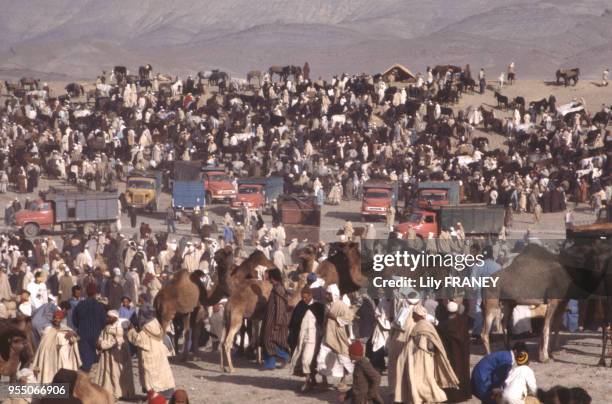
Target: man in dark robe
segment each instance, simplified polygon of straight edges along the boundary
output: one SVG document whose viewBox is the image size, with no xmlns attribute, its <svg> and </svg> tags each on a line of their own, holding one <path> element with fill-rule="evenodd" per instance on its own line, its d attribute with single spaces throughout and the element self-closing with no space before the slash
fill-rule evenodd
<svg viewBox="0 0 612 404">
<path fill-rule="evenodd" d="M 302 298 L 293 310 L 289 324 L 289 329 L 288 344 L 291 350 L 292 358 L 293 374 L 297 376 L 305 376 L 305 383 L 300 390 L 303 393 L 310 390 L 316 383 L 315 375 L 316 373 L 316 359 L 321 341 L 325 315 L 325 306 L 321 303 L 314 300 L 312 291 L 309 287 L 305 287 L 301 292 Z"/>
<path fill-rule="evenodd" d="M 73 321 L 80 339 L 78 343 L 82 364 L 82 370 L 88 372 L 97 360 L 96 344 L 99 337 L 106 324 L 106 310 L 103 304 L 99 302 L 96 298 L 98 292 L 96 283 L 90 282 L 86 288 L 88 298 L 78 303 L 73 312 Z"/>
<path fill-rule="evenodd" d="M 264 370 L 274 370 L 276 365 L 276 357 L 281 358 L 286 364 L 290 359 L 288 342 L 288 323 L 287 294 L 282 283 L 282 275 L 279 269 L 273 268 L 266 272 L 268 279 L 273 285 L 268 300 L 265 314 L 262 326 L 262 342 L 264 350 Z"/>
<path fill-rule="evenodd" d="M 117 310 L 121 306 L 121 302 L 124 295 L 123 287 L 120 282 L 121 280 L 120 276 L 115 275 L 111 281 L 106 284 L 106 296 L 108 300 L 108 306 L 110 309 Z"/>
<path fill-rule="evenodd" d="M 305 62 L 305 63 L 302 70 L 303 75 L 303 79 L 305 80 L 309 80 L 310 71 L 310 67 L 308 62 Z"/>
<path fill-rule="evenodd" d="M 452 367 L 459 380 L 459 389 L 444 389 L 449 402 L 460 402 L 467 401 L 471 397 L 470 378 L 470 340 L 468 318 L 464 313 L 459 313 L 459 307 L 458 303 L 451 301 L 446 306 L 447 315 L 445 320 L 442 320 L 445 316 L 441 316 L 441 320 L 437 328 Z"/>
</svg>

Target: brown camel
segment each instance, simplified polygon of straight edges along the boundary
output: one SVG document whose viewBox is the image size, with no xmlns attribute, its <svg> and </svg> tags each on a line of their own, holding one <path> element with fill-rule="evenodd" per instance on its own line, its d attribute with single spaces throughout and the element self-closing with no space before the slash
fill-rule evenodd
<svg viewBox="0 0 612 404">
<path fill-rule="evenodd" d="M 561 315 L 568 299 L 584 299 L 595 296 L 612 296 L 612 264 L 609 241 L 588 238 L 567 240 L 561 251 L 561 255 L 555 255 L 539 245 L 528 245 L 510 266 L 501 272 L 497 291 L 490 290 L 483 298 L 483 313 L 485 317 L 485 326 L 481 335 L 487 352 L 490 351 L 488 334 L 493 319 L 500 309 L 499 298 L 504 301 L 506 329 L 510 330 L 511 315 L 514 307 L 519 304 L 545 304 L 543 329 L 539 352 L 540 362 L 550 361 L 549 348 L 550 331 L 554 328 L 557 336 Z M 608 297 L 606 308 L 606 323 L 603 328 L 602 341 L 602 353 L 599 364 L 605 366 L 605 355 L 610 319 L 612 298 Z M 506 346 L 510 336 L 506 335 Z"/>
<path fill-rule="evenodd" d="M 318 276 L 324 280 L 326 285 L 333 284 L 337 284 L 342 294 L 350 293 L 367 286 L 368 280 L 361 272 L 361 255 L 358 244 L 354 242 L 337 242 L 330 245 L 328 258 L 319 264 L 314 271 Z M 316 258 L 314 248 L 308 246 L 298 255 L 304 262 L 304 267 L 307 272 L 312 272 Z"/>
<path fill-rule="evenodd" d="M 68 384 L 68 388 L 69 398 L 77 398 L 84 404 L 114 404 L 115 402 L 114 398 L 111 393 L 100 386 L 93 383 L 89 378 L 87 374 L 80 371 L 77 371 L 65 369 L 60 369 L 55 375 L 52 382 L 57 383 Z M 56 402 L 58 399 L 43 399 L 40 404 L 44 404 L 47 402 Z"/>
<path fill-rule="evenodd" d="M 191 317 L 196 315 L 200 305 L 205 307 L 213 305 L 219 302 L 223 296 L 222 289 L 218 287 L 216 283 L 212 290 L 207 290 L 201 280 L 204 275 L 202 271 L 198 270 L 191 273 L 186 270 L 179 270 L 168 284 L 164 285 L 156 296 L 154 301 L 157 317 L 160 322 L 162 329 L 167 330 L 176 315 L 182 315 L 183 319 L 183 341 L 187 341 L 190 329 Z M 185 360 L 188 354 L 187 350 L 188 344 L 184 343 L 183 358 Z"/>
<path fill-rule="evenodd" d="M 219 269 L 225 267 L 225 272 L 228 276 L 219 280 L 229 297 L 225 309 L 225 325 L 224 334 L 222 339 L 220 361 L 221 367 L 224 371 L 233 372 L 234 368 L 231 356 L 231 349 L 233 345 L 235 336 L 242 326 L 244 318 L 251 319 L 255 324 L 259 324 L 263 319 L 267 302 L 272 286 L 270 282 L 258 279 L 256 267 L 261 265 L 267 269 L 274 268 L 274 263 L 265 257 L 261 251 L 256 251 L 239 265 L 235 265 L 232 261 L 231 249 L 225 249 L 217 252 L 215 256 Z M 289 298 L 288 305 L 291 310 L 299 302 L 300 296 L 299 292 L 306 284 L 306 274 L 301 274 L 297 281 L 297 285 Z M 252 340 L 256 341 L 259 336 L 258 326 L 254 325 L 255 330 Z M 224 357 L 227 358 L 227 369 L 224 365 Z M 260 351 L 257 358 L 261 361 Z"/>
<path fill-rule="evenodd" d="M 483 307 L 484 325 L 481 335 L 486 352 L 490 353 L 489 335 L 493 321 L 499 314 L 502 309 L 500 298 L 503 303 L 503 317 L 506 331 L 505 342 L 509 345 L 513 309 L 518 305 L 546 305 L 544 316 L 544 325 L 539 350 L 539 358 L 541 362 L 549 362 L 549 338 L 555 314 L 562 303 L 565 295 L 571 286 L 571 279 L 557 256 L 541 246 L 531 244 L 526 247 L 514 260 L 508 267 L 499 272 L 499 280 L 496 289 L 484 289 L 483 298 Z M 545 301 L 544 297 L 549 297 Z"/>
<path fill-rule="evenodd" d="M 27 339 L 24 332 L 13 326 L 8 326 L 0 331 L 0 376 L 8 376 L 11 383 L 16 382 L 16 373 L 23 362 L 23 354 L 27 347 Z"/>
<path fill-rule="evenodd" d="M 257 274 L 256 268 L 265 256 L 260 251 L 256 251 L 239 266 L 228 267 L 220 264 L 217 270 L 218 279 L 211 290 L 206 289 L 202 281 L 204 273 L 198 270 L 191 273 L 186 270 L 181 270 L 176 273 L 171 281 L 163 287 L 155 297 L 154 306 L 157 313 L 157 317 L 163 329 L 166 330 L 177 315 L 183 316 L 183 341 L 187 341 L 192 317 L 196 315 L 200 307 L 207 307 L 218 303 L 225 296 L 229 296 L 228 275 L 240 279 Z M 226 253 L 231 257 L 231 247 L 223 253 L 218 251 L 216 256 L 227 258 Z M 187 344 L 183 346 L 183 359 L 187 358 Z M 226 268 L 231 271 L 226 273 Z"/>
</svg>

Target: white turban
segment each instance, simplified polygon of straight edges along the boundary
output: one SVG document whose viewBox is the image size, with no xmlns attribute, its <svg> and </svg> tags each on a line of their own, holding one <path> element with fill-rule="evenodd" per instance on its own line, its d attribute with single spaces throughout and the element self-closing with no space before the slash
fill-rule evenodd
<svg viewBox="0 0 612 404">
<path fill-rule="evenodd" d="M 119 319 L 119 314 L 117 310 L 110 310 L 107 312 L 107 316 L 117 318 L 115 319 Z"/>
<path fill-rule="evenodd" d="M 340 292 L 338 286 L 335 284 L 331 284 L 327 286 L 326 291 L 327 293 L 331 294 L 334 301 L 340 298 Z"/>
</svg>

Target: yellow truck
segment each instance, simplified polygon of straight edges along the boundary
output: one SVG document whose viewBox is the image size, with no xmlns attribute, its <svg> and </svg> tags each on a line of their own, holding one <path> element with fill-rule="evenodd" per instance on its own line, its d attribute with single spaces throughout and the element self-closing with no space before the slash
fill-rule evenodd
<svg viewBox="0 0 612 404">
<path fill-rule="evenodd" d="M 157 211 L 159 199 L 161 193 L 162 179 L 162 173 L 159 171 L 133 171 L 128 175 L 125 196 L 125 200 L 128 205 L 139 210 L 144 210 Z"/>
</svg>

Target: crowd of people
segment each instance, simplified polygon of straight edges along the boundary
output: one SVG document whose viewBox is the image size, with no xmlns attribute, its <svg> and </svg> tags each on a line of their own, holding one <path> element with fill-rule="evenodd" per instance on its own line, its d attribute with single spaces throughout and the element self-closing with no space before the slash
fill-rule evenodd
<svg viewBox="0 0 612 404">
<path fill-rule="evenodd" d="M 234 178 L 275 175 L 284 177 L 286 193 L 309 193 L 320 202 L 336 205 L 362 196 L 364 183 L 371 178 L 399 181 L 402 205 L 409 206 L 419 182 L 428 180 L 461 181 L 461 200 L 506 206 L 506 226 L 511 226 L 512 213 L 532 212 L 538 221 L 541 213 L 565 211 L 569 203 L 589 203 L 596 211 L 611 199 L 609 106 L 594 114 L 581 99 L 579 112 L 562 115 L 553 96 L 536 103 L 513 101 L 511 118 L 500 119 L 484 106 L 458 110 L 447 106 L 472 77 L 468 65 L 459 73 L 434 74 L 432 68 L 405 87 L 388 86 L 380 77 L 339 75 L 328 81 L 309 78 L 310 68 L 305 65 L 301 72 L 278 81 L 263 73 L 261 83 L 248 91 L 229 85 L 214 91 L 194 78 L 169 83 L 156 76 L 131 82 L 116 73 L 111 80 L 103 74 L 96 80 L 95 105 L 53 94 L 48 85 L 19 97 L 8 97 L 0 111 L 0 193 L 13 192 L 32 198 L 41 178 L 62 180 L 95 190 L 113 187 L 133 170 L 161 169 L 170 181 L 172 161 L 200 160 L 207 165 L 222 167 Z M 470 332 L 478 334 L 478 305 L 452 300 L 438 306 L 406 289 L 392 299 L 342 295 L 337 284 L 325 285 L 311 267 L 307 287 L 299 291 L 302 299 L 289 316 L 283 273 L 289 266 L 300 263 L 297 254 L 309 241 L 287 238 L 275 207 L 271 227 L 265 224 L 261 213 L 244 207 L 238 215 L 226 214 L 219 234 L 175 239 L 177 213 L 169 208 L 166 217 L 168 233 L 155 233 L 144 221 L 131 239 L 121 232 L 98 232 L 87 236 L 41 237 L 31 240 L 15 234 L 2 234 L 0 284 L 0 318 L 10 318 L 31 340 L 31 375 L 23 370 L 21 379 L 49 383 L 60 369 L 86 372 L 115 399 L 136 397 L 131 357 L 138 356 L 139 384 L 151 399 L 185 402 L 185 391 L 177 390 L 168 358 L 174 349 L 152 306 L 156 296 L 177 270 L 203 271 L 207 284 L 215 283 L 215 251 L 228 245 L 242 252 L 257 248 L 279 268 L 259 275 L 272 285 L 262 328 L 264 369 L 275 369 L 278 361 L 291 364 L 291 372 L 304 377 L 303 394 L 329 382 L 328 378 L 339 378 L 342 398 L 355 403 L 383 402 L 378 386 L 381 372 L 387 372 L 391 393 L 395 402 L 464 402 L 473 394 L 484 402 L 522 403 L 535 392 L 535 378 L 528 366 L 528 350 L 520 343 L 513 350 L 485 357 L 470 374 L 469 356 Z M 223 302 L 209 309 L 205 333 L 217 344 L 223 335 Z M 507 150 L 489 148 L 489 138 L 473 136 L 483 124 L 506 137 Z M 11 225 L 23 202 L 18 198 L 5 206 L 5 225 Z M 196 232 L 212 224 L 203 208 L 192 215 Z M 481 93 L 486 93 L 486 76 L 482 68 L 478 76 Z M 318 260 L 326 259 L 327 245 L 316 245 Z M 345 224 L 343 240 L 354 239 L 351 223 Z M 375 318 L 366 330 L 359 318 Z M 488 272 L 498 269 L 489 255 Z M 391 228 L 396 221 L 395 212 L 386 221 Z M 517 79 L 513 62 L 507 72 Z M 352 374 L 352 388 L 345 385 Z M 499 91 L 506 83 L 500 76 Z"/>
</svg>

